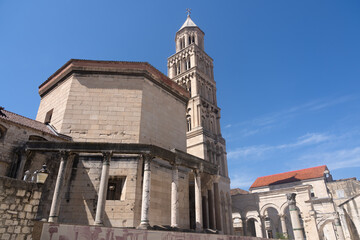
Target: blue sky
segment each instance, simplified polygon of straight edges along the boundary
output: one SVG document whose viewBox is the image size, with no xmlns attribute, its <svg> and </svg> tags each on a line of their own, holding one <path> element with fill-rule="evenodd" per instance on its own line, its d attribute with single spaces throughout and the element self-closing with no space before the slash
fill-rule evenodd
<svg viewBox="0 0 360 240">
<path fill-rule="evenodd" d="M 0 105 L 11 111 L 34 119 L 39 103 L 38 86 L 67 61 L 72 58 L 104 60 L 146 61 L 167 74 L 167 57 L 175 52 L 174 35 L 186 19 L 185 8 L 192 8 L 192 19 L 205 33 L 205 50 L 214 60 L 214 72 L 217 85 L 218 103 L 222 110 L 222 131 L 227 143 L 229 171 L 233 187 L 248 188 L 256 177 L 326 164 L 335 178 L 359 177 L 360 163 L 360 78 L 360 2 L 356 0 L 339 1 L 281 0 L 216 1 L 54 1 L 0 1 L 0 61 L 1 83 Z"/>
</svg>

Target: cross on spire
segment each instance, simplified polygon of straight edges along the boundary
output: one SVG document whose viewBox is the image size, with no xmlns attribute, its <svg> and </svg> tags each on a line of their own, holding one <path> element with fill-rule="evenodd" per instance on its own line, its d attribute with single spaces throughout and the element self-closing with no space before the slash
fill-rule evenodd
<svg viewBox="0 0 360 240">
<path fill-rule="evenodd" d="M 190 8 L 186 8 L 187 16 L 190 16 L 191 12 L 191 9 Z"/>
</svg>

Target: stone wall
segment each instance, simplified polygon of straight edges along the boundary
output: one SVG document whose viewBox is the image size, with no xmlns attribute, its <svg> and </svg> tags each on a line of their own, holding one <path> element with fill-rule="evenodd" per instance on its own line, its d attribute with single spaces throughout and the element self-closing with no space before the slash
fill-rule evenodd
<svg viewBox="0 0 360 240">
<path fill-rule="evenodd" d="M 12 162 L 17 161 L 17 154 L 15 154 L 15 149 L 21 147 L 28 141 L 30 136 L 36 136 L 41 137 L 49 141 L 59 141 L 60 138 L 27 127 L 10 122 L 2 120 L 0 120 L 0 125 L 7 129 L 5 135 L 0 138 L 0 176 L 7 176 L 9 172 Z"/>
<path fill-rule="evenodd" d="M 0 239 L 6 240 L 9 239 L 20 239 L 18 240 L 27 239 L 25 240 L 32 239 L 31 235 L 38 209 L 38 207 L 41 195 L 41 190 L 39 185 L 5 177 L 0 177 Z"/>
<path fill-rule="evenodd" d="M 157 231 L 146 230 L 128 229 L 88 226 L 57 224 L 44 223 L 40 228 L 39 233 L 34 239 L 46 240 L 50 239 L 54 240 L 67 239 L 86 240 L 91 239 L 97 240 L 104 239 L 126 239 L 157 240 L 161 239 L 172 240 L 260 240 L 264 238 L 251 237 L 237 236 L 213 234 L 206 234 L 186 232 L 179 232 Z M 42 232 L 40 232 L 42 227 Z"/>
</svg>

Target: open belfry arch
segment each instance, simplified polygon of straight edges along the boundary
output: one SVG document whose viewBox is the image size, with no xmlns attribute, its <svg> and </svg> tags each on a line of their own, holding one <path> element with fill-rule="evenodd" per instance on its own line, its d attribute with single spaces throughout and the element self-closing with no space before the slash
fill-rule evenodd
<svg viewBox="0 0 360 240">
<path fill-rule="evenodd" d="M 203 159 L 210 164 L 215 164 L 219 168 L 218 176 L 208 176 L 204 173 L 201 178 L 203 184 L 202 189 L 203 219 L 203 225 L 208 228 L 217 229 L 229 234 L 233 233 L 232 226 L 230 191 L 230 180 L 228 176 L 228 172 L 225 141 L 221 134 L 220 123 L 220 109 L 217 105 L 216 90 L 216 83 L 214 79 L 213 68 L 213 59 L 206 54 L 204 46 L 204 33 L 193 21 L 188 13 L 187 19 L 181 27 L 176 33 L 175 37 L 176 53 L 168 58 L 168 74 L 169 78 L 187 90 L 190 94 L 190 98 L 187 104 L 186 114 L 187 128 L 186 138 L 187 140 L 187 153 L 188 153 Z"/>
</svg>

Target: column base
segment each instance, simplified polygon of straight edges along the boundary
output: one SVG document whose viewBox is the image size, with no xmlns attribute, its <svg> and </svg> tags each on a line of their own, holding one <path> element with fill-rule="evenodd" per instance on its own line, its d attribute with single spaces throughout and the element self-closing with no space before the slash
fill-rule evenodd
<svg viewBox="0 0 360 240">
<path fill-rule="evenodd" d="M 94 222 L 94 226 L 104 226 L 103 222 Z"/>
<path fill-rule="evenodd" d="M 55 216 L 51 216 L 50 218 L 49 216 L 48 222 L 51 223 L 57 223 L 57 218 L 59 217 Z"/>
<path fill-rule="evenodd" d="M 149 223 L 140 223 L 140 225 L 135 229 L 147 230 L 151 230 L 152 228 Z"/>
</svg>

